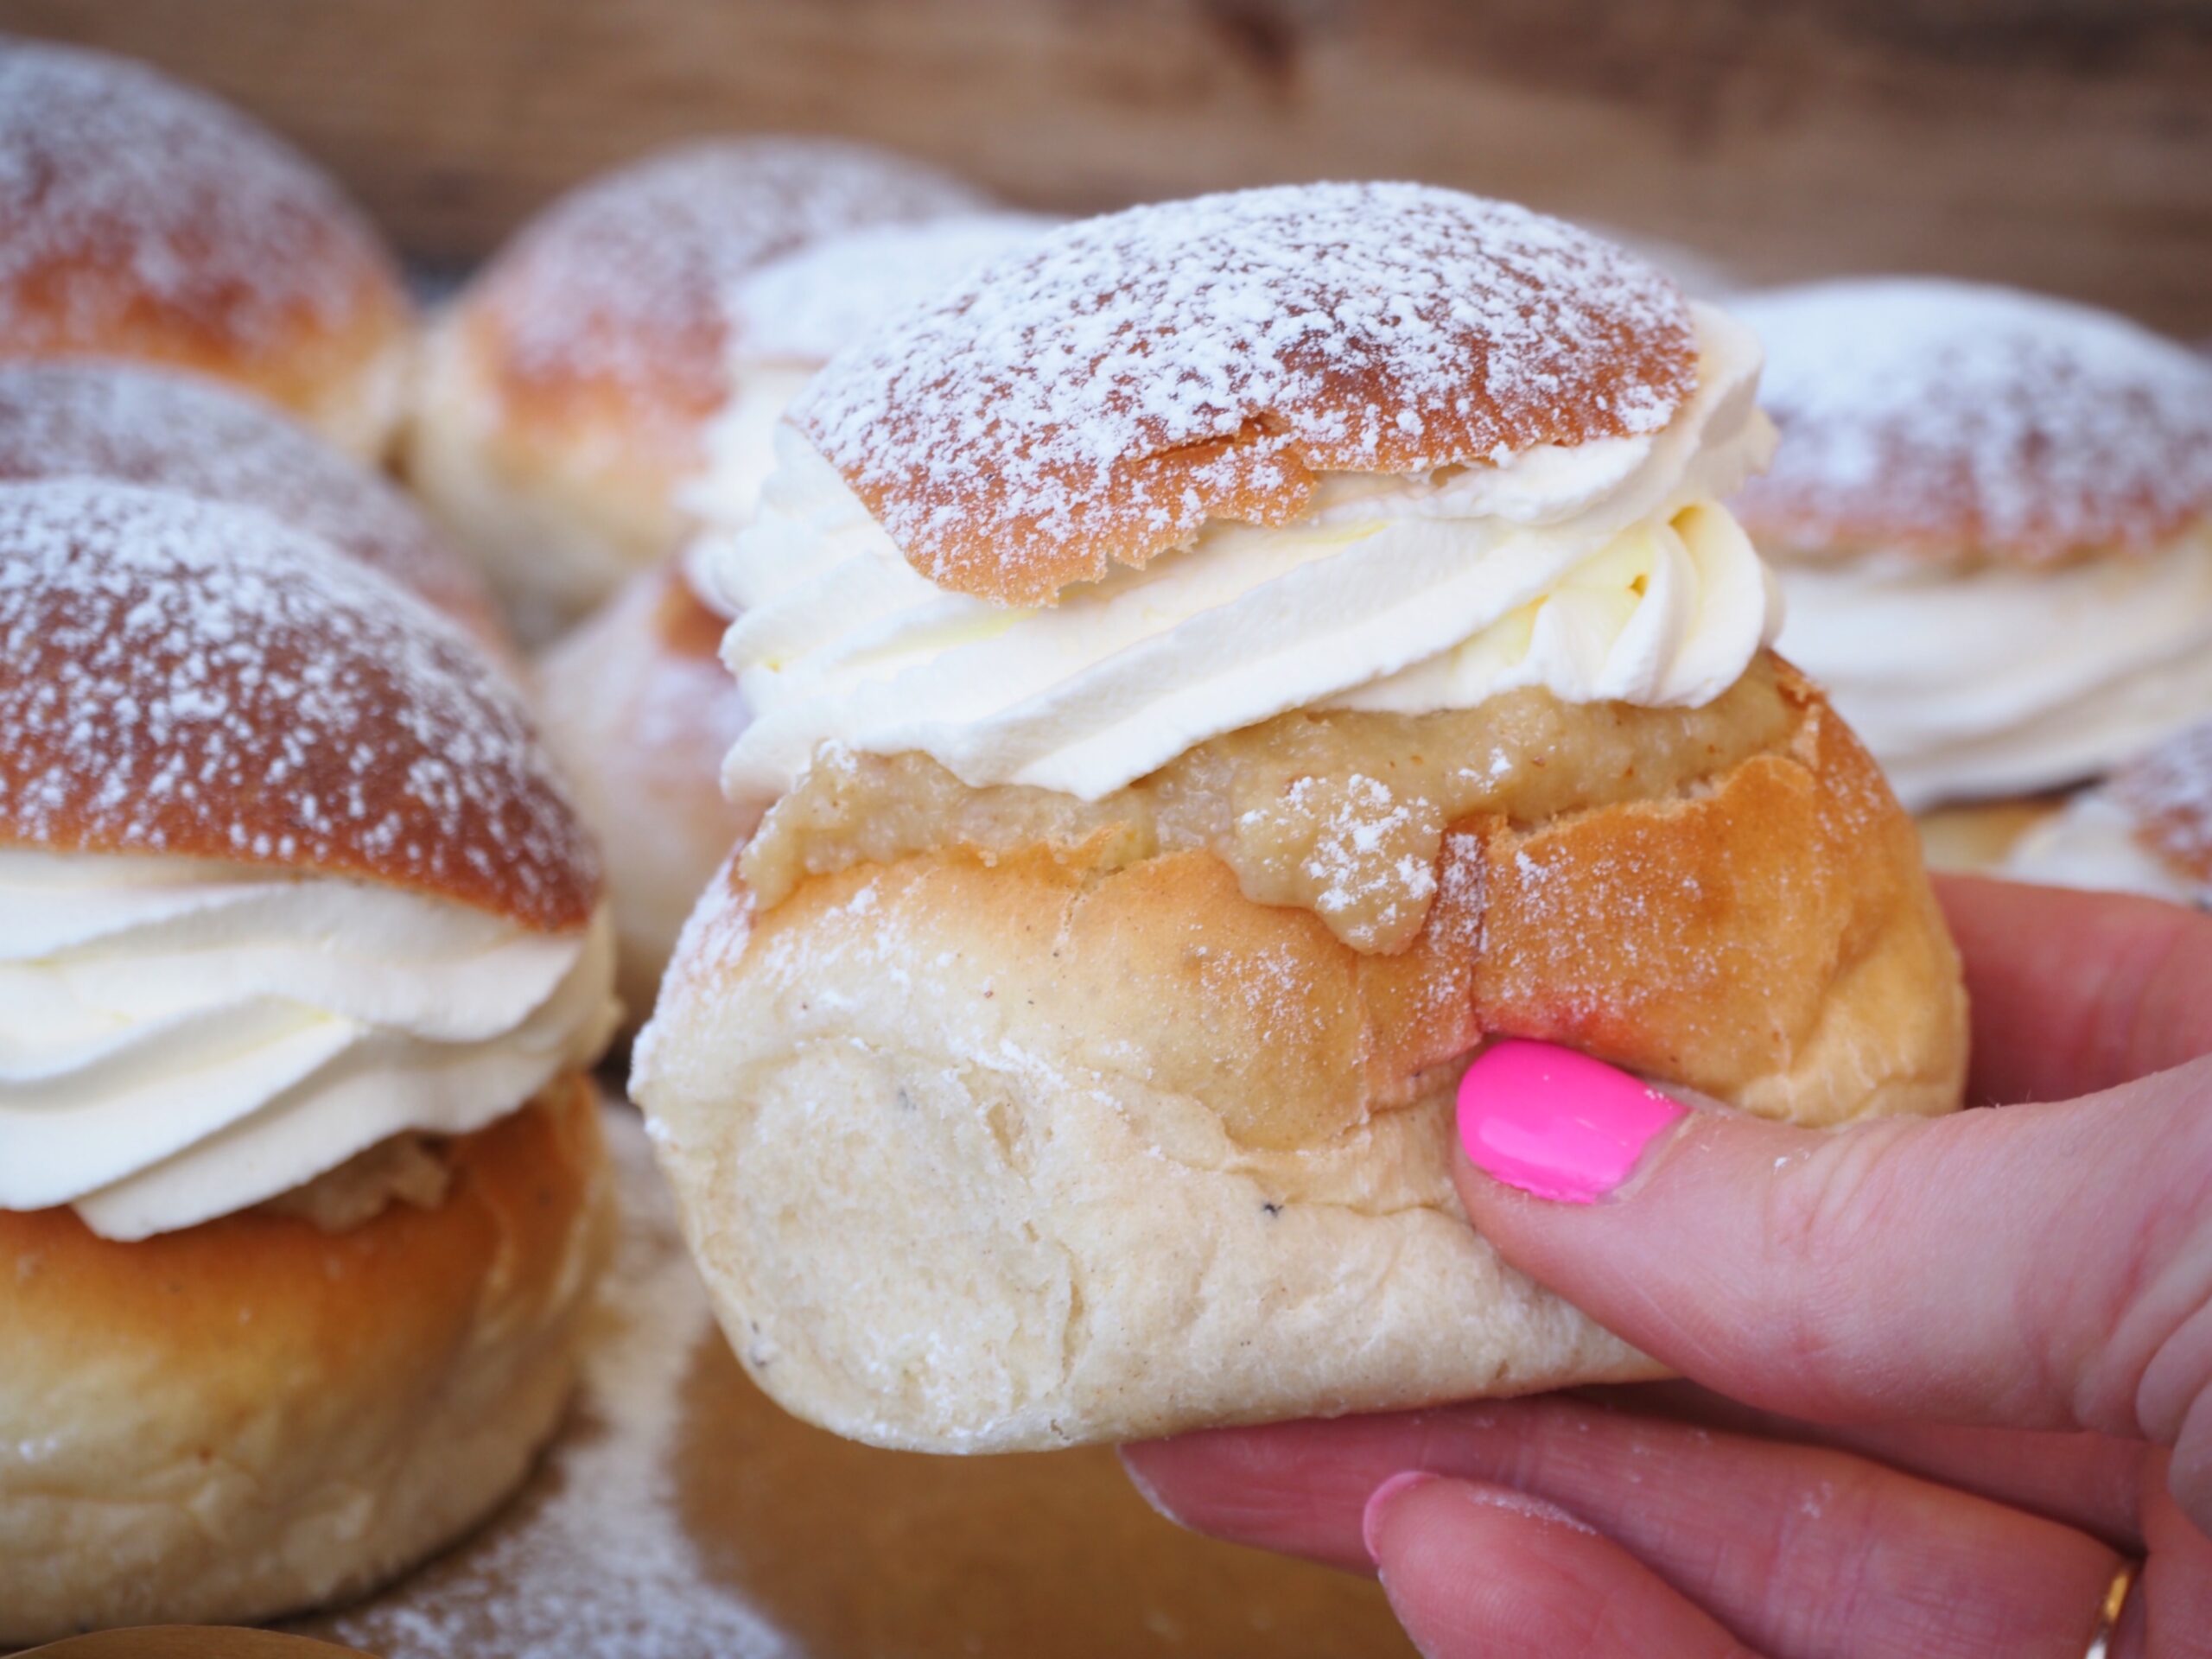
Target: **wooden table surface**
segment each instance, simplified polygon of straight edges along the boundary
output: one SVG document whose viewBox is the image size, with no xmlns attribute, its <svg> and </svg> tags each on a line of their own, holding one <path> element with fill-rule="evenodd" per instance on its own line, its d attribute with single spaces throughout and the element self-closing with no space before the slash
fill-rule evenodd
<svg viewBox="0 0 2212 1659">
<path fill-rule="evenodd" d="M 2190 337 L 2212 336 L 2212 4 L 2204 0 L 0 0 L 0 28 L 80 40 L 147 56 L 258 111 L 339 170 L 411 254 L 448 262 L 474 258 L 559 188 L 664 141 L 718 129 L 837 131 L 888 143 L 950 164 L 1031 206 L 1082 211 L 1217 186 L 1318 176 L 1412 176 L 1474 188 L 1704 247 L 1751 278 L 1872 269 L 1933 270 L 2015 282 L 2106 302 Z"/>
</svg>

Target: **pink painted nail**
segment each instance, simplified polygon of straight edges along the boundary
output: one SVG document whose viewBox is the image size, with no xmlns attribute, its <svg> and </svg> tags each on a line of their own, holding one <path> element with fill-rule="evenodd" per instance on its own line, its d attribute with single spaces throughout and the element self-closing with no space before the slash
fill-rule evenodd
<svg viewBox="0 0 2212 1659">
<path fill-rule="evenodd" d="M 1625 1072 L 1574 1051 L 1538 1042 L 1508 1039 L 1481 1052 L 1462 1078 L 1458 1097 L 1458 1125 L 1466 1154 L 1477 1167 L 1500 1181 L 1539 1197 L 1570 1203 L 1590 1204 L 1614 1191 L 1630 1176 L 1643 1150 L 1659 1133 L 1686 1116 L 1688 1109 Z"/>
<path fill-rule="evenodd" d="M 1371 1561 L 1379 1562 L 1376 1538 L 1376 1531 L 1382 1512 L 1391 1501 L 1407 1491 L 1434 1481 L 1440 1478 L 1427 1471 L 1403 1471 L 1390 1477 L 1374 1490 L 1366 1502 L 1362 1515 L 1363 1543 Z"/>
</svg>

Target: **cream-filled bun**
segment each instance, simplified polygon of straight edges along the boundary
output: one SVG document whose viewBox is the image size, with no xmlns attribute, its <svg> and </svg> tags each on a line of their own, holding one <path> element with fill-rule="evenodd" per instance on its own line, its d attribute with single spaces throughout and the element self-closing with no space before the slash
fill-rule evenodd
<svg viewBox="0 0 2212 1659">
<path fill-rule="evenodd" d="M 2024 817 L 2019 800 L 2082 784 L 2170 733 L 2212 715 L 2212 368 L 2189 351 L 2113 315 L 2018 291 L 1926 278 L 1838 281 L 1742 298 L 1737 308 L 1759 334 L 1769 355 L 1763 396 L 1782 436 L 1773 467 L 1731 504 L 1781 576 L 1789 603 L 1781 650 L 1828 690 L 1911 809 L 1992 804 L 1942 822 L 1936 846 L 1999 850 Z"/>
<path fill-rule="evenodd" d="M 700 465 L 703 429 L 731 396 L 729 289 L 762 262 L 849 227 L 976 211 L 982 199 L 958 181 L 920 164 L 860 145 L 830 140 L 769 138 L 702 141 L 653 156 L 563 196 L 518 234 L 456 300 L 432 331 L 416 385 L 407 467 L 419 491 L 474 545 L 527 643 L 540 644 L 608 597 L 625 578 L 672 556 L 683 535 L 675 491 Z"/>
<path fill-rule="evenodd" d="M 397 582 L 455 620 L 503 659 L 512 653 L 496 607 L 476 568 L 387 480 L 321 441 L 272 405 L 197 376 L 113 360 L 0 363 L 0 481 L 88 475 L 156 486 L 260 509 Z"/>
<path fill-rule="evenodd" d="M 395 263 L 365 217 L 326 174 L 269 130 L 226 105 L 130 60 L 74 48 L 0 38 L 0 356 L 105 356 L 149 359 L 240 384 L 290 410 L 330 441 L 364 460 L 380 458 L 396 434 L 415 323 Z"/>
<path fill-rule="evenodd" d="M 730 617 L 703 593 L 696 575 L 721 544 L 750 525 L 772 456 L 772 434 L 789 398 L 840 346 L 893 311 L 928 300 L 991 257 L 1036 238 L 1051 221 L 1014 215 L 972 215 L 871 227 L 823 238 L 760 268 L 731 293 L 729 401 L 707 425 L 703 469 L 682 494 L 701 529 L 683 558 L 638 576 L 538 660 L 537 683 L 548 743 L 574 783 L 607 858 L 620 950 L 620 988 L 627 1009 L 644 1019 L 690 906 L 751 822 L 721 795 L 719 764 L 746 724 L 743 698 L 716 653 Z"/>
<path fill-rule="evenodd" d="M 2094 890 L 2135 893 L 2212 909 L 2212 722 L 2178 734 L 2114 770 L 2099 786 L 2082 791 L 2018 839 L 2005 864 L 2004 874 L 2019 880 Z"/>
<path fill-rule="evenodd" d="M 693 914 L 639 1051 L 635 1082 L 726 1332 L 758 1382 L 791 1411 L 859 1440 L 941 1452 L 1033 1448 L 1650 1375 L 1650 1362 L 1502 1264 L 1458 1211 L 1450 1178 L 1452 1093 L 1471 1055 L 1493 1034 L 1549 1039 L 1754 1111 L 1812 1125 L 1957 1105 L 1965 1049 L 1959 973 L 1904 816 L 1820 693 L 1764 649 L 1776 622 L 1766 574 L 1721 502 L 1768 449 L 1749 333 L 1606 243 L 1523 209 L 1422 186 L 1332 185 L 1253 191 L 1141 209 L 1061 229 L 841 353 L 792 406 L 758 523 L 709 571 L 741 617 L 724 645 L 754 715 L 724 770 L 733 798 L 766 817 Z"/>
<path fill-rule="evenodd" d="M 0 1646 L 109 1624 L 252 1620 L 361 1592 L 459 1535 L 512 1490 L 560 1414 L 605 1230 L 605 1189 L 589 1066 L 612 1027 L 612 949 L 594 855 L 507 686 L 465 635 L 401 588 L 257 511 L 105 480 L 0 484 Z"/>
</svg>

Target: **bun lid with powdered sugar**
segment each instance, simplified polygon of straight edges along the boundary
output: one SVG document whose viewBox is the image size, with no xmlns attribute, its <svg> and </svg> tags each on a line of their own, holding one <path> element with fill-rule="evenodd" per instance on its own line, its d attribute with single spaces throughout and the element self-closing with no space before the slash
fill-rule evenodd
<svg viewBox="0 0 2212 1659">
<path fill-rule="evenodd" d="M 494 601 L 474 569 L 409 499 L 383 477 L 327 445 L 275 408 L 212 381 L 142 364 L 82 359 L 0 364 L 0 480 L 27 481 L 78 474 L 169 489 L 263 510 L 392 579 L 450 615 L 495 651 L 506 649 Z"/>
<path fill-rule="evenodd" d="M 2106 552 L 2149 550 L 2212 512 L 2212 363 L 2110 312 L 2019 290 L 1929 277 L 1847 279 L 1738 296 L 1732 308 L 1760 334 L 1768 354 L 1761 395 L 1783 437 L 1772 466 L 1732 503 L 1765 550 L 1803 556 L 1897 550 L 1938 563 L 2050 566 Z"/>
<path fill-rule="evenodd" d="M 0 37 L 0 355 L 111 355 L 159 360 L 244 384 L 292 410 L 353 454 L 379 453 L 397 416 L 401 363 L 414 322 L 396 264 L 370 224 L 328 175 L 244 113 L 132 60 L 80 48 Z"/>
<path fill-rule="evenodd" d="M 1415 184 L 1346 184 L 1262 189 L 1135 209 L 1068 226 L 978 272 L 958 289 L 842 353 L 798 400 L 789 418 L 824 454 L 922 573 L 944 587 L 1015 605 L 1048 602 L 1070 582 L 1099 580 L 1115 564 L 1142 568 L 1214 518 L 1277 525 L 1304 512 L 1323 472 L 1406 474 L 1493 461 L 1535 448 L 1647 434 L 1664 425 L 1696 384 L 1696 337 L 1688 304 L 1669 280 L 1598 237 L 1520 207 Z"/>
<path fill-rule="evenodd" d="M 454 900 L 546 931 L 582 928 L 598 901 L 598 858 L 541 748 L 520 699 L 468 639 L 397 586 L 260 512 L 124 484 L 80 479 L 0 486 L 0 635 L 10 671 L 0 681 L 0 839 L 58 851 L 175 855 L 365 878 Z"/>
<path fill-rule="evenodd" d="M 673 147 L 593 181 L 556 202 L 494 260 L 463 302 L 470 328 L 499 343 L 489 353 L 504 393 L 528 404 L 613 395 L 709 414 L 724 394 L 732 285 L 764 262 L 842 230 L 984 209 L 985 197 L 933 167 L 866 145 L 827 138 L 767 137 L 706 140 Z"/>
</svg>

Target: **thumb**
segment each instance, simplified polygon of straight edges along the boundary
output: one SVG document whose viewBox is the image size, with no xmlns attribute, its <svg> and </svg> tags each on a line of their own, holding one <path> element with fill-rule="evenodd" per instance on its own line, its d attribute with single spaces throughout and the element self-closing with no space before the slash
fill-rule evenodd
<svg viewBox="0 0 2212 1659">
<path fill-rule="evenodd" d="M 1831 1421 L 1907 1418 L 2101 1431 L 2177 1447 L 2169 1479 L 2198 1524 L 2212 1528 L 2212 1058 L 2069 1103 L 1968 1111 L 1937 1120 L 1882 1120 L 1819 1133 L 1682 1104 L 1586 1056 L 1543 1045 L 1508 1041 L 1479 1055 L 1461 1084 L 1459 1191 L 1472 1224 L 1512 1263 L 1668 1364 L 1736 1399 L 1797 1416 Z"/>
</svg>

